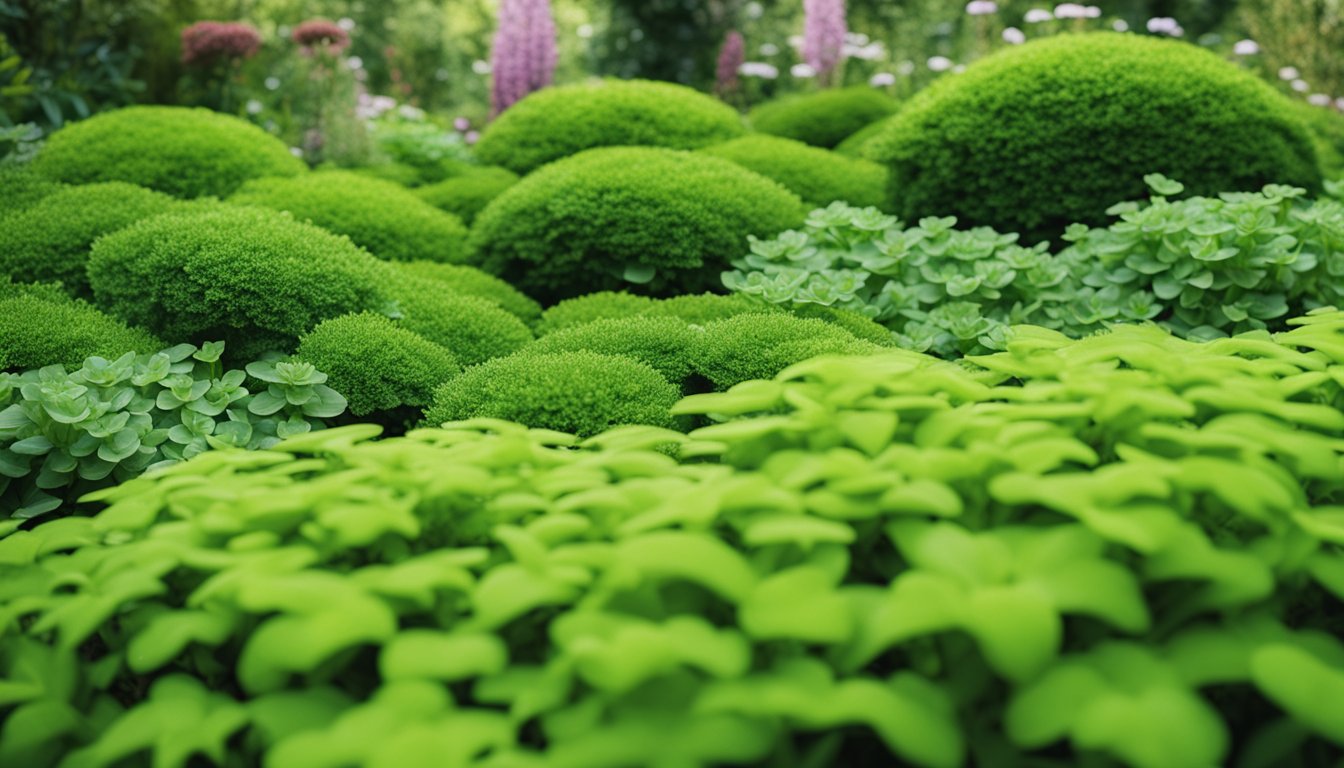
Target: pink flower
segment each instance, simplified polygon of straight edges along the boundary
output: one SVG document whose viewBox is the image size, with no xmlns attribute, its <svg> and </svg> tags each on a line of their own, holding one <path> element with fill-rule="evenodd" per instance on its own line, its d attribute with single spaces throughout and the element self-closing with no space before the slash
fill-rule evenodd
<svg viewBox="0 0 1344 768">
<path fill-rule="evenodd" d="M 829 84 L 835 71 L 843 59 L 847 31 L 845 1 L 841 0 L 804 0 L 805 28 L 802 50 L 804 62 L 814 70 L 821 82 Z"/>
<path fill-rule="evenodd" d="M 208 65 L 220 60 L 246 59 L 255 54 L 261 43 L 261 37 L 256 29 L 245 23 L 201 21 L 184 28 L 181 33 L 182 51 L 182 63 L 190 65 L 195 64 Z"/>
<path fill-rule="evenodd" d="M 499 114 L 532 92 L 551 84 L 557 62 L 556 31 L 549 0 L 502 0 L 499 11 L 499 23 L 493 44 L 490 71 L 493 76 L 491 99 L 493 116 Z"/>
<path fill-rule="evenodd" d="M 745 59 L 745 45 L 743 37 L 740 32 L 735 30 L 729 32 L 726 36 L 717 61 L 715 92 L 721 96 L 735 92 L 740 88 L 739 70 Z"/>
<path fill-rule="evenodd" d="M 291 36 L 293 41 L 306 49 L 312 50 L 321 48 L 331 53 L 337 53 L 349 45 L 349 35 L 339 24 L 323 19 L 313 19 L 302 22 L 293 29 Z"/>
</svg>

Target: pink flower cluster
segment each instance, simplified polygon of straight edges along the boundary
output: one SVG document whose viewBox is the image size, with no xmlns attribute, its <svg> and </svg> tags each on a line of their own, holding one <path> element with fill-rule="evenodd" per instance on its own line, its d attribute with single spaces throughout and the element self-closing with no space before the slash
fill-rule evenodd
<svg viewBox="0 0 1344 768">
<path fill-rule="evenodd" d="M 829 83 L 832 75 L 843 59 L 847 31 L 845 0 L 804 0 L 805 27 L 802 51 L 804 60 L 812 69 L 823 83 Z"/>
<path fill-rule="evenodd" d="M 208 21 L 201 21 L 184 28 L 181 33 L 182 63 L 190 65 L 208 65 L 221 60 L 245 59 L 255 54 L 261 44 L 260 33 L 253 27 L 244 23 Z"/>
<path fill-rule="evenodd" d="M 549 0 L 501 0 L 498 29 L 493 43 L 491 69 L 493 76 L 491 99 L 493 114 L 497 115 L 532 92 L 551 84 L 557 62 L 556 31 Z"/>
<path fill-rule="evenodd" d="M 740 86 L 739 70 L 745 60 L 745 46 L 744 39 L 740 32 L 734 30 L 729 32 L 726 37 L 717 61 L 715 92 L 721 96 L 738 91 Z"/>
<path fill-rule="evenodd" d="M 349 36 L 346 30 L 337 23 L 324 19 L 312 19 L 300 23 L 293 29 L 291 37 L 293 41 L 306 49 L 323 49 L 330 53 L 337 53 L 349 45 Z"/>
</svg>

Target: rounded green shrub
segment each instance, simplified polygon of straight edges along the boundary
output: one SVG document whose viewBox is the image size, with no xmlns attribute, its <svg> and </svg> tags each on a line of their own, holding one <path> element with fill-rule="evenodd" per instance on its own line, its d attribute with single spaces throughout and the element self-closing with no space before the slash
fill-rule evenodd
<svg viewBox="0 0 1344 768">
<path fill-rule="evenodd" d="M 407 422 L 418 418 L 419 410 L 430 403 L 435 388 L 457 375 L 462 370 L 457 360 L 448 350 L 396 324 L 385 316 L 359 312 L 323 321 L 301 339 L 296 357 L 328 375 L 327 384 L 347 398 L 350 414 L 361 417 L 390 411 L 393 421 Z"/>
<path fill-rule="evenodd" d="M 850 157 L 867 159 L 868 155 L 867 145 L 874 138 L 882 133 L 887 124 L 895 120 L 896 115 L 892 114 L 875 121 L 857 131 L 848 137 L 834 148 L 834 152 Z"/>
<path fill-rule="evenodd" d="M 658 300 L 645 296 L 619 291 L 599 291 L 563 300 L 547 308 L 537 326 L 537 335 L 541 337 L 565 329 L 583 325 L 598 320 L 628 317 L 649 314 L 653 308 L 662 304 Z"/>
<path fill-rule="evenodd" d="M 520 180 L 518 175 L 506 169 L 490 167 L 473 170 L 418 189 L 416 193 L 421 199 L 438 209 L 457 216 L 468 225 L 472 224 L 479 213 L 493 200 Z"/>
<path fill-rule="evenodd" d="M 29 164 L 0 164 L 0 220 L 5 219 L 30 206 L 45 197 L 63 188 L 62 185 L 34 172 Z"/>
<path fill-rule="evenodd" d="M 788 307 L 789 311 L 798 317 L 819 319 L 844 329 L 856 337 L 883 346 L 897 346 L 895 334 L 888 328 L 872 319 L 852 310 L 812 303 L 800 303 Z"/>
<path fill-rule="evenodd" d="M 752 128 L 763 133 L 801 141 L 814 146 L 830 149 L 835 147 L 845 139 L 866 126 L 897 111 L 899 104 L 884 93 L 867 86 L 856 86 L 849 88 L 825 90 L 803 95 L 785 97 L 759 105 L 750 112 L 749 119 Z"/>
<path fill-rule="evenodd" d="M 695 354 L 696 370 L 718 389 L 725 389 L 747 380 L 770 379 L 790 365 L 824 354 L 862 355 L 882 353 L 884 347 L 857 338 L 845 329 L 816 318 L 800 318 L 784 312 L 740 315 L 706 325 Z"/>
<path fill-rule="evenodd" d="M 207 196 L 226 197 L 249 179 L 271 176 L 295 176 L 305 172 L 305 166 L 280 140 L 244 120 L 205 109 L 161 106 L 134 106 L 99 114 L 86 120 L 69 124 L 51 135 L 34 162 L 35 168 L 47 177 L 76 185 L 106 181 L 124 181 L 184 198 Z"/>
<path fill-rule="evenodd" d="M 389 310 L 391 302 L 384 286 L 387 266 L 343 238 L 279 212 L 258 208 L 221 208 L 214 210 L 164 214 L 132 225 L 95 242 L 88 264 L 89 279 L 97 304 L 114 315 L 180 343 L 225 339 L 231 354 L 253 359 L 268 350 L 292 350 L 298 338 L 323 320 L 352 312 Z"/>
<path fill-rule="evenodd" d="M 723 141 L 745 133 L 741 118 L 733 109 L 715 99 L 687 87 L 664 82 L 607 80 L 598 82 L 547 88 L 536 92 L 510 107 L 485 129 L 474 151 L 487 164 L 502 166 L 523 175 L 547 163 L 592 148 L 614 146 L 653 146 L 677 149 L 694 149 Z"/>
<path fill-rule="evenodd" d="M 8 290 L 0 291 L 0 371 L 22 371 L 58 364 L 76 367 L 93 354 L 112 360 L 129 351 L 148 354 L 165 346 L 150 334 L 107 315 L 85 302 L 52 295 L 58 291 L 16 291 L 7 285 Z"/>
<path fill-rule="evenodd" d="M 1315 106 L 1307 102 L 1290 99 L 1295 112 L 1302 120 L 1309 130 L 1323 176 L 1329 179 L 1337 179 L 1344 178 L 1344 116 L 1334 109 Z"/>
<path fill-rule="evenodd" d="M 542 316 L 541 305 L 506 282 L 475 267 L 427 261 L 395 262 L 394 265 L 399 271 L 433 281 L 455 292 L 490 300 L 531 326 L 538 322 Z"/>
<path fill-rule="evenodd" d="M 169 210 L 176 202 L 170 196 L 122 182 L 107 182 L 61 188 L 6 219 L 0 229 L 0 274 L 23 280 L 60 281 L 71 295 L 90 297 L 86 267 L 90 247 L 99 236 L 116 231 L 137 221 Z"/>
<path fill-rule="evenodd" d="M 1100 224 L 1111 205 L 1145 196 L 1144 175 L 1158 173 L 1181 180 L 1194 195 L 1256 190 L 1271 182 L 1318 189 L 1321 181 L 1309 133 L 1280 94 L 1251 74 L 1190 43 L 1110 33 L 1057 36 L 1010 48 L 981 60 L 956 77 L 942 79 L 915 97 L 867 146 L 871 158 L 892 168 L 893 212 L 909 222 L 924 216 L 955 216 L 966 226 L 987 225 L 1004 232 L 1020 232 L 1033 241 L 1060 235 L 1070 223 Z"/>
<path fill-rule="evenodd" d="M 591 291 L 631 287 L 646 293 L 685 292 L 717 285 L 719 273 L 730 260 L 745 251 L 749 235 L 766 236 L 797 226 L 804 216 L 800 199 L 776 183 L 719 158 L 657 148 L 606 148 L 587 151 L 550 165 L 524 179 L 492 202 L 477 218 L 471 240 L 479 265 L 546 303 Z"/>
<path fill-rule="evenodd" d="M 705 325 L 712 322 L 746 314 L 756 314 L 776 312 L 779 308 L 753 297 L 740 294 L 723 294 L 704 293 L 682 295 L 659 301 L 653 312 L 679 318 L 692 325 Z"/>
<path fill-rule="evenodd" d="M 447 290 L 437 281 L 390 270 L 385 282 L 394 300 L 400 325 L 447 349 L 464 365 L 468 366 L 510 354 L 533 340 L 533 333 L 523 321 L 488 298 Z"/>
<path fill-rule="evenodd" d="M 642 315 L 638 316 L 604 319 L 560 330 L 542 337 L 524 349 L 527 354 L 585 351 L 630 357 L 645 363 L 659 372 L 670 382 L 680 385 L 692 372 L 692 355 L 699 336 L 686 322 L 675 317 Z"/>
<path fill-rule="evenodd" d="M 260 179 L 245 185 L 229 200 L 235 204 L 260 206 L 286 211 L 335 233 L 345 235 L 380 258 L 406 261 L 418 259 L 459 263 L 466 259 L 467 229 L 457 217 L 436 209 L 397 184 L 345 171 L 329 171 L 290 178 Z"/>
<path fill-rule="evenodd" d="M 724 158 L 778 182 L 797 194 L 810 206 L 824 207 L 835 201 L 844 201 L 860 207 L 884 205 L 887 170 L 883 167 L 870 161 L 847 157 L 794 140 L 760 134 L 753 134 L 700 150 L 704 153 Z"/>
<path fill-rule="evenodd" d="M 521 354 L 493 360 L 470 369 L 437 389 L 424 423 L 434 426 L 453 421 L 477 418 L 494 418 L 589 437 L 617 425 L 634 424 L 667 427 L 674 425 L 669 409 L 679 399 L 679 390 L 649 365 L 626 356 L 609 356 L 584 350 L 549 354 Z"/>
<path fill-rule="evenodd" d="M 417 168 L 406 164 L 393 162 L 348 168 L 333 167 L 329 168 L 319 168 L 318 171 L 346 171 L 395 183 L 404 187 L 412 188 L 420 186 L 423 182 L 420 172 Z"/>
</svg>

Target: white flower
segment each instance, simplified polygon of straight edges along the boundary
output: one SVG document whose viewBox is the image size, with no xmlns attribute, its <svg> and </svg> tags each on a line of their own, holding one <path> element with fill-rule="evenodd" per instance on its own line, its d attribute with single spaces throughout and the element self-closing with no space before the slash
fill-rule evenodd
<svg viewBox="0 0 1344 768">
<path fill-rule="evenodd" d="M 871 41 L 868 35 L 860 33 L 850 33 L 846 33 L 844 41 L 845 44 L 856 46 L 865 46 Z"/>
<path fill-rule="evenodd" d="M 1328 94 L 1320 93 L 1310 94 L 1307 100 L 1312 105 L 1320 107 L 1329 107 L 1332 103 L 1332 99 Z"/>
<path fill-rule="evenodd" d="M 760 55 L 765 56 L 773 56 L 778 54 L 780 50 L 778 46 L 770 43 L 767 43 L 760 46 L 759 51 Z"/>
<path fill-rule="evenodd" d="M 801 49 L 804 41 L 803 37 L 800 35 L 793 35 L 788 38 L 788 42 L 789 46 L 795 49 Z"/>
<path fill-rule="evenodd" d="M 422 120 L 425 116 L 425 111 L 411 105 L 401 105 L 397 111 L 402 117 L 409 120 Z"/>
<path fill-rule="evenodd" d="M 1336 109 L 1344 113 L 1344 97 L 1340 97 L 1335 100 L 1334 104 Z"/>
<path fill-rule="evenodd" d="M 930 70 L 936 72 L 943 72 L 953 67 L 953 62 L 948 58 L 941 56 L 935 56 L 928 59 L 927 65 Z"/>
<path fill-rule="evenodd" d="M 1014 45 L 1019 45 L 1026 42 L 1026 36 L 1023 31 L 1015 27 L 1009 27 L 1003 30 L 1002 36 L 1003 40 L 1008 43 Z"/>
<path fill-rule="evenodd" d="M 264 105 L 259 101 L 255 99 L 250 99 L 246 104 L 246 110 L 248 114 L 255 115 L 263 111 Z"/>
<path fill-rule="evenodd" d="M 1071 19 L 1086 18 L 1088 13 L 1087 9 L 1083 5 L 1076 3 L 1061 3 L 1054 8 L 1054 17 L 1060 19 Z"/>
<path fill-rule="evenodd" d="M 955 74 L 960 74 L 966 70 L 966 65 L 962 64 L 958 64 L 950 71 Z"/>
<path fill-rule="evenodd" d="M 594 27 L 590 24 L 583 24 L 578 27 L 576 31 L 577 36 L 583 39 L 589 39 L 593 37 L 594 33 Z"/>
<path fill-rule="evenodd" d="M 995 14 L 998 10 L 998 4 L 993 0 L 972 0 L 966 6 L 965 10 L 967 14 L 975 16 Z"/>
<path fill-rule="evenodd" d="M 353 19 L 346 17 L 337 20 L 337 26 L 346 32 L 350 32 L 357 26 Z"/>
<path fill-rule="evenodd" d="M 1290 66 L 1282 67 L 1278 72 L 1278 76 L 1281 80 L 1290 81 L 1300 78 L 1300 73 L 1297 68 Z"/>
<path fill-rule="evenodd" d="M 1127 32 L 1130 28 L 1127 22 L 1122 19 L 1117 19 L 1111 25 L 1113 30 L 1117 32 Z"/>
<path fill-rule="evenodd" d="M 1032 24 L 1047 22 L 1052 21 L 1054 17 L 1052 13 L 1048 10 L 1042 9 L 1032 9 L 1027 11 L 1024 17 L 1025 23 Z"/>
<path fill-rule="evenodd" d="M 845 58 L 855 58 L 867 61 L 876 61 L 885 58 L 886 54 L 885 47 L 879 42 L 874 42 L 867 45 L 861 46 L 855 46 L 847 45 L 843 46 L 842 51 Z"/>
<path fill-rule="evenodd" d="M 764 6 L 759 2 L 751 2 L 746 5 L 745 10 L 747 17 L 751 19 L 760 19 L 764 14 Z"/>
<path fill-rule="evenodd" d="M 1084 17 L 1093 19 L 1098 18 L 1102 15 L 1102 9 L 1097 6 L 1086 6 L 1084 9 Z"/>
<path fill-rule="evenodd" d="M 816 76 L 816 70 L 811 66 L 805 63 L 801 63 L 791 66 L 790 73 L 793 77 L 802 79 L 811 78 Z"/>
<path fill-rule="evenodd" d="M 757 77 L 767 79 L 776 79 L 779 75 L 779 71 L 777 67 L 763 62 L 744 62 L 739 68 L 739 74 L 750 77 Z"/>
<path fill-rule="evenodd" d="M 909 60 L 903 60 L 897 64 L 896 70 L 899 75 L 904 76 L 910 76 L 916 71 L 917 67 L 916 62 Z"/>
<path fill-rule="evenodd" d="M 1261 51 L 1257 42 L 1250 39 L 1244 39 L 1235 43 L 1233 50 L 1235 55 L 1242 56 L 1250 56 L 1258 54 Z"/>
<path fill-rule="evenodd" d="M 303 157 L 303 150 L 299 147 L 290 147 L 289 150 L 292 155 L 296 157 Z"/>
<path fill-rule="evenodd" d="M 346 62 L 349 69 L 357 71 L 363 68 L 363 63 L 362 58 L 355 56 L 350 56 Z"/>
<path fill-rule="evenodd" d="M 280 87 L 281 83 L 279 79 L 273 76 L 271 77 L 267 77 L 264 82 L 265 86 L 268 90 L 276 90 Z"/>
<path fill-rule="evenodd" d="M 484 60 L 477 60 L 473 62 L 472 67 L 473 72 L 479 75 L 485 75 L 490 74 L 492 69 L 490 63 Z"/>
<path fill-rule="evenodd" d="M 895 74 L 888 72 L 880 72 L 873 75 L 869 81 L 870 85 L 874 87 L 885 87 L 894 85 L 897 79 Z"/>
<path fill-rule="evenodd" d="M 1149 32 L 1155 34 L 1174 34 L 1180 27 L 1174 18 L 1168 17 L 1154 17 L 1147 20 L 1146 27 Z"/>
<path fill-rule="evenodd" d="M 1291 87 L 1295 92 L 1304 93 L 1310 89 L 1310 85 L 1304 80 L 1299 78 L 1291 82 Z"/>
</svg>

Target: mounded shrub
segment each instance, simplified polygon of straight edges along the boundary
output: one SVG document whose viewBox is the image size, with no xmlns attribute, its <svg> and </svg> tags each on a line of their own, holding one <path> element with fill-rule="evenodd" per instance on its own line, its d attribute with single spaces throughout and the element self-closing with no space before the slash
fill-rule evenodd
<svg viewBox="0 0 1344 768">
<path fill-rule="evenodd" d="M 607 355 L 621 355 L 638 360 L 655 369 L 669 381 L 680 386 L 692 372 L 692 361 L 699 334 L 677 317 L 644 315 L 599 320 L 550 333 L 524 348 L 525 354 L 542 354 L 575 351 L 589 351 Z"/>
<path fill-rule="evenodd" d="M 877 354 L 885 349 L 869 341 L 861 340 L 842 328 L 819 319 L 798 317 L 782 312 L 740 315 L 706 325 L 695 352 L 696 371 L 720 390 L 748 380 L 772 378 L 790 365 L 824 354 L 852 355 Z"/>
<path fill-rule="evenodd" d="M 477 215 L 493 200 L 520 180 L 518 175 L 506 169 L 492 167 L 476 169 L 418 189 L 416 193 L 421 199 L 438 209 L 457 216 L 470 227 Z"/>
<path fill-rule="evenodd" d="M 804 219 L 802 201 L 776 183 L 722 159 L 666 149 L 622 147 L 590 150 L 547 166 L 505 191 L 477 217 L 471 241 L 479 265 L 546 303 L 592 291 L 627 287 L 648 293 L 681 292 L 714 286 L 723 267 L 746 248 L 749 235 L 767 236 L 797 225 Z"/>
<path fill-rule="evenodd" d="M 445 348 L 464 366 L 474 365 L 493 358 L 510 354 L 533 340 L 533 333 L 520 318 L 506 310 L 493 300 L 444 288 L 442 283 L 410 274 L 394 272 L 389 267 L 389 274 L 384 278 L 395 303 L 400 325 Z"/>
<path fill-rule="evenodd" d="M 403 163 L 389 162 L 343 169 L 338 167 L 326 168 L 318 168 L 319 171 L 330 171 L 337 170 L 350 172 L 392 182 L 408 188 L 419 187 L 423 182 L 420 172 L 417 168 Z"/>
<path fill-rule="evenodd" d="M 834 148 L 835 153 L 851 157 L 867 159 L 867 143 L 883 132 L 887 124 L 895 120 L 895 113 L 875 121 L 857 131 L 848 137 Z"/>
<path fill-rule="evenodd" d="M 798 194 L 807 205 L 822 207 L 836 201 L 844 201 L 857 206 L 883 206 L 886 196 L 887 170 L 882 166 L 866 160 L 847 157 L 794 140 L 759 134 L 753 134 L 699 150 L 704 153 L 724 158 L 778 182 Z"/>
<path fill-rule="evenodd" d="M 430 403 L 435 389 L 459 373 L 462 367 L 447 349 L 397 325 L 385 316 L 361 312 L 323 321 L 301 339 L 296 358 L 312 365 L 328 375 L 327 384 L 346 397 L 351 415 L 363 417 L 373 414 L 385 415 L 391 423 L 417 421 L 421 410 Z"/>
<path fill-rule="evenodd" d="M 1000 231 L 1021 232 L 1031 241 L 1057 236 L 1071 223 L 1099 224 L 1110 205 L 1144 196 L 1144 175 L 1157 172 L 1182 181 L 1194 195 L 1253 190 L 1272 182 L 1318 189 L 1321 181 L 1310 135 L 1284 98 L 1255 76 L 1190 43 L 1110 33 L 1055 36 L 1007 49 L 976 63 L 959 76 L 942 79 L 913 98 L 868 146 L 869 157 L 892 168 L 892 210 L 908 222 L 923 216 L 956 216 L 965 225 L 988 225 Z"/>
<path fill-rule="evenodd" d="M 524 175 L 547 163 L 593 148 L 615 146 L 651 146 L 693 150 L 744 134 L 741 118 L 733 109 L 715 99 L 687 87 L 669 83 L 638 80 L 605 80 L 596 82 L 540 89 L 512 106 L 488 126 L 475 147 L 475 154 L 485 163 L 501 166 Z"/>
<path fill-rule="evenodd" d="M 796 316 L 804 318 L 816 318 L 842 328 L 861 340 L 870 342 L 883 346 L 898 346 L 897 338 L 890 329 L 872 319 L 852 310 L 810 303 L 802 303 L 787 308 Z"/>
<path fill-rule="evenodd" d="M 384 288 L 387 266 L 342 237 L 278 212 L 260 208 L 220 208 L 215 210 L 165 214 L 133 224 L 94 243 L 87 270 L 96 303 L 110 313 L 175 341 L 226 340 L 231 354 L 252 360 L 265 351 L 292 351 L 299 337 L 323 320 L 353 312 L 390 310 L 390 293 Z"/>
<path fill-rule="evenodd" d="M 834 148 L 844 140 L 861 129 L 897 111 L 900 105 L 889 96 L 868 86 L 856 86 L 848 88 L 823 90 L 813 93 L 786 97 L 761 104 L 750 111 L 749 122 L 756 131 L 795 140 L 826 149 Z"/>
<path fill-rule="evenodd" d="M 722 294 L 705 293 L 701 294 L 687 294 L 658 301 L 653 313 L 670 315 L 679 318 L 692 325 L 705 325 L 713 321 L 723 320 L 745 314 L 759 314 L 777 311 L 776 307 L 753 297 L 736 294 Z"/>
<path fill-rule="evenodd" d="M 52 179 L 74 184 L 121 180 L 183 198 L 206 196 L 226 197 L 249 179 L 272 176 L 297 176 L 307 169 L 283 142 L 244 120 L 205 109 L 161 106 L 134 106 L 107 112 L 70 124 L 51 135 L 34 162 L 35 169 Z"/>
<path fill-rule="evenodd" d="M 21 286 L 0 286 L 0 371 L 22 371 L 53 365 L 79 366 L 86 358 L 96 355 L 111 359 L 130 351 L 148 353 L 163 348 L 162 342 L 143 330 L 131 327 L 84 302 L 68 298 L 55 289 L 28 290 Z"/>
<path fill-rule="evenodd" d="M 542 315 L 541 305 L 506 282 L 475 267 L 427 261 L 397 262 L 393 265 L 401 272 L 434 281 L 454 292 L 488 299 L 522 320 L 530 326 L 539 321 Z"/>
<path fill-rule="evenodd" d="M 59 281 L 72 296 L 91 297 L 86 272 L 86 263 L 91 245 L 99 236 L 116 231 L 132 223 L 166 211 L 175 205 L 174 199 L 166 195 L 123 182 L 109 182 L 61 188 L 5 219 L 0 229 L 0 274 L 22 280 Z"/>
<path fill-rule="evenodd" d="M 243 205 L 256 205 L 292 213 L 296 218 L 309 221 L 332 232 L 346 236 L 378 257 L 389 260 L 422 260 L 461 262 L 467 258 L 467 231 L 461 220 L 424 202 L 412 192 L 394 183 L 346 171 L 329 171 L 290 178 L 261 179 L 245 184 L 229 201 Z"/>
<path fill-rule="evenodd" d="M 537 326 L 537 335 L 541 337 L 565 329 L 583 325 L 599 320 L 629 317 L 653 313 L 653 309 L 663 303 L 650 297 L 619 291 L 600 291 L 563 300 L 547 308 Z"/>
<path fill-rule="evenodd" d="M 3 220 L 28 207 L 45 197 L 63 188 L 62 185 L 34 172 L 29 164 L 0 164 L 0 220 Z"/>
<path fill-rule="evenodd" d="M 1310 131 L 1323 177 L 1334 180 L 1344 178 L 1344 116 L 1333 108 L 1318 107 L 1307 102 L 1290 99 L 1295 111 Z"/>
<path fill-rule="evenodd" d="M 500 358 L 472 368 L 437 389 L 431 408 L 426 413 L 425 424 L 433 426 L 448 422 L 478 418 L 504 419 L 532 427 L 555 430 L 582 436 L 594 435 L 614 426 L 631 424 L 667 427 L 674 425 L 669 410 L 679 397 L 679 390 L 652 367 L 631 357 L 604 355 L 586 350 L 545 354 L 523 354 Z"/>
</svg>

